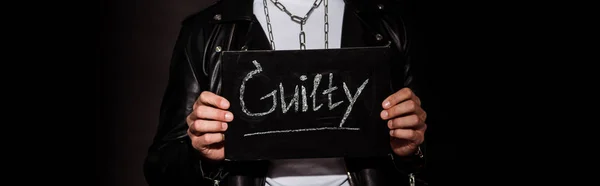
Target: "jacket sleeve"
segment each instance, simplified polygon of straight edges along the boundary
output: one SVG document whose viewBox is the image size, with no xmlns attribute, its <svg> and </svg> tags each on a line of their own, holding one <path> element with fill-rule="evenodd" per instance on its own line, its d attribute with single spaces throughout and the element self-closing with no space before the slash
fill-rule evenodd
<svg viewBox="0 0 600 186">
<path fill-rule="evenodd" d="M 187 134 L 188 127 L 186 121 L 186 117 L 192 110 L 193 105 L 200 92 L 206 89 L 206 77 L 198 74 L 194 64 L 190 61 L 190 57 L 187 49 L 190 43 L 192 35 L 191 29 L 187 26 L 183 25 L 178 35 L 171 59 L 169 68 L 168 83 L 161 102 L 158 124 L 156 132 L 151 145 L 148 150 L 144 163 L 144 173 L 147 183 L 151 186 L 160 186 L 167 185 L 171 186 L 204 185 L 212 184 L 210 177 L 216 175 L 218 165 L 202 162 L 198 152 L 192 147 L 191 142 Z M 198 44 L 202 46 L 203 42 Z"/>
<path fill-rule="evenodd" d="M 395 89 L 397 90 L 403 87 L 408 87 L 418 96 L 423 93 L 422 79 L 420 76 L 422 69 L 415 55 L 420 52 L 415 50 L 418 45 L 414 42 L 419 42 L 419 36 L 413 26 L 414 24 L 410 18 L 413 17 L 410 12 L 411 6 L 405 3 L 409 1 L 391 1 L 392 9 L 387 9 L 384 19 L 387 20 L 386 22 L 388 29 L 393 30 L 391 38 L 394 42 L 395 48 L 399 49 L 398 62 L 392 65 L 392 69 L 401 69 L 404 73 L 397 73 L 398 75 L 402 75 L 402 77 L 393 77 L 404 80 L 395 85 Z M 392 156 L 397 168 L 402 172 L 408 174 L 417 174 L 421 173 L 425 165 L 426 156 L 425 155 L 426 142 L 425 142 L 419 146 L 419 151 L 413 155 L 407 156 L 398 156 L 392 153 Z"/>
</svg>

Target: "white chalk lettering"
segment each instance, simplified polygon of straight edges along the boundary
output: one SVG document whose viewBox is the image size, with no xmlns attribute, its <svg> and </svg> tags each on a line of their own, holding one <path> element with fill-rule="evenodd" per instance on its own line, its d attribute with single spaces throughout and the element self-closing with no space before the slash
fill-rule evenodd
<svg viewBox="0 0 600 186">
<path fill-rule="evenodd" d="M 290 101 L 289 105 L 288 106 L 285 102 L 285 96 L 284 89 L 282 83 L 279 84 L 280 92 L 280 96 L 282 112 L 285 113 L 287 113 L 291 107 L 293 105 L 296 112 L 297 112 L 299 107 L 298 100 L 298 88 L 297 84 L 295 87 L 295 92 L 293 97 Z"/>
<path fill-rule="evenodd" d="M 340 123 L 339 127 L 342 127 L 345 121 L 349 115 L 352 109 L 354 104 L 364 88 L 367 84 L 369 80 L 370 79 L 366 79 L 360 87 L 356 91 L 354 96 L 352 96 L 345 82 L 343 83 L 343 87 L 346 95 L 350 103 L 349 104 Z"/>
<path fill-rule="evenodd" d="M 252 61 L 254 65 L 257 69 L 250 72 L 249 72 L 243 80 L 240 89 L 240 95 L 239 100 L 240 98 L 240 104 L 243 112 L 249 116 L 263 116 L 271 113 L 276 110 L 277 101 L 275 96 L 276 92 L 276 90 L 274 90 L 270 93 L 260 98 L 260 100 L 267 99 L 265 98 L 272 97 L 273 102 L 272 100 L 273 105 L 269 110 L 265 112 L 255 113 L 251 113 L 246 107 L 244 99 L 245 83 L 249 80 L 255 75 L 261 72 L 262 72 L 262 68 L 259 63 L 255 60 L 253 61 Z"/>
<path fill-rule="evenodd" d="M 309 108 L 308 103 L 308 97 L 312 98 L 312 111 L 317 111 L 324 105 L 321 103 L 317 103 L 317 91 L 323 74 L 316 74 L 314 77 L 313 84 L 310 96 L 307 97 L 307 91 L 305 85 L 300 85 L 300 92 L 299 89 L 299 85 L 295 85 L 294 94 L 287 98 L 291 98 L 287 104 L 286 101 L 286 96 L 283 84 L 283 82 L 279 82 L 279 89 L 274 90 L 259 99 L 262 100 L 272 97 L 272 106 L 268 111 L 255 113 L 249 111 L 245 104 L 244 96 L 244 92 L 246 88 L 246 82 L 253 78 L 256 75 L 262 72 L 263 70 L 259 63 L 254 59 L 253 63 L 257 70 L 250 71 L 242 81 L 240 89 L 240 97 L 239 97 L 242 110 L 247 116 L 264 116 L 270 114 L 275 111 L 278 105 L 277 100 L 277 91 L 279 91 L 279 99 L 282 113 L 288 113 L 294 106 L 293 111 L 298 113 L 300 101 L 302 104 L 301 112 L 307 112 Z M 352 110 L 354 105 L 370 80 L 367 78 L 357 89 L 353 96 L 345 82 L 342 82 L 344 92 L 348 101 L 348 105 L 340 122 L 339 127 L 342 127 L 346 121 Z M 333 91 L 337 90 L 338 86 L 333 86 L 333 73 L 329 73 L 329 81 L 328 88 L 322 92 L 322 95 L 327 95 L 329 110 L 333 110 L 344 102 L 343 100 L 333 103 Z M 308 79 L 306 75 L 301 75 L 300 78 L 301 82 L 305 82 Z"/>
<path fill-rule="evenodd" d="M 301 85 L 302 104 L 302 112 L 306 112 L 308 109 L 308 107 L 306 95 L 306 87 L 305 89 L 304 85 Z M 300 75 L 300 80 L 303 81 L 305 81 L 307 79 L 306 75 L 302 75 L 301 77 Z"/>
<path fill-rule="evenodd" d="M 322 105 L 323 104 L 319 104 L 317 107 L 316 100 L 316 94 L 318 86 L 319 86 L 322 75 L 320 74 L 316 74 L 313 83 L 313 89 L 311 94 L 310 97 L 312 97 L 313 111 L 316 111 L 320 109 Z"/>
<path fill-rule="evenodd" d="M 327 89 L 322 93 L 323 95 L 327 94 L 328 96 L 329 105 L 328 103 L 329 110 L 333 110 L 336 107 L 340 105 L 344 101 L 340 101 L 336 103 L 332 104 L 332 92 L 336 90 L 337 90 L 337 86 L 332 86 L 333 80 L 333 73 L 329 73 L 329 84 L 328 89 Z"/>
</svg>

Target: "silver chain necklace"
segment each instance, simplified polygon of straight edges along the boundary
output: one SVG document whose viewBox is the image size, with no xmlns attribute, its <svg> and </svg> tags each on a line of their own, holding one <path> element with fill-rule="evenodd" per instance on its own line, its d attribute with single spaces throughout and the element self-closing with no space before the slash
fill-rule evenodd
<svg viewBox="0 0 600 186">
<path fill-rule="evenodd" d="M 314 10 L 324 1 L 324 35 L 325 33 L 324 46 L 326 50 L 328 47 L 328 33 L 329 29 L 328 18 L 328 0 L 315 0 L 310 10 L 302 17 L 293 14 L 281 3 L 277 0 L 270 0 L 276 7 L 285 13 L 290 16 L 291 20 L 299 24 L 300 24 L 300 31 L 299 35 L 300 49 L 305 51 L 306 47 L 306 35 L 303 28 L 307 20 Z M 269 37 L 271 46 L 275 51 L 275 45 L 272 31 L 272 27 L 270 22 L 270 18 L 267 4 L 267 0 L 263 0 L 264 12 L 266 16 L 266 20 Z"/>
</svg>

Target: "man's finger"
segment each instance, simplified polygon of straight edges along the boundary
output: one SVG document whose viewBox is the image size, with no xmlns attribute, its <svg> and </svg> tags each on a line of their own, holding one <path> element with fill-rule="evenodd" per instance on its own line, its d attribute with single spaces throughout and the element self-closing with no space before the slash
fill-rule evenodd
<svg viewBox="0 0 600 186">
<path fill-rule="evenodd" d="M 422 133 L 417 130 L 405 129 L 397 129 L 393 130 L 390 130 L 390 136 L 400 139 L 403 139 L 411 141 L 417 144 L 420 144 L 422 140 Z"/>
<path fill-rule="evenodd" d="M 201 105 L 194 110 L 192 118 L 208 120 L 215 120 L 225 122 L 229 122 L 233 120 L 233 115 L 232 113 L 228 111 L 215 108 L 209 106 Z"/>
<path fill-rule="evenodd" d="M 384 109 L 387 109 L 403 101 L 413 98 L 414 94 L 410 88 L 404 88 L 400 90 L 389 96 L 383 101 L 382 105 Z"/>
<path fill-rule="evenodd" d="M 189 128 L 197 118 L 195 117 L 195 113 L 193 112 L 189 114 L 186 118 L 186 122 L 188 126 Z"/>
<path fill-rule="evenodd" d="M 392 120 L 388 120 L 388 128 L 391 129 L 419 129 L 423 127 L 424 123 L 420 118 L 418 115 L 414 114 L 410 115 L 393 119 Z"/>
<path fill-rule="evenodd" d="M 411 100 L 407 100 L 403 102 L 401 102 L 401 103 L 391 107 L 391 108 L 384 110 L 380 113 L 382 119 L 385 120 L 392 118 L 398 117 L 404 115 L 416 113 L 419 114 L 424 111 L 422 109 L 415 101 Z"/>
<path fill-rule="evenodd" d="M 417 104 L 417 105 L 421 106 L 422 105 L 421 102 L 420 98 L 413 93 L 412 101 L 413 99 Z"/>
<path fill-rule="evenodd" d="M 210 133 L 223 132 L 228 128 L 227 123 L 219 121 L 201 120 L 196 120 L 189 128 L 191 133 L 199 136 L 205 133 Z"/>
<path fill-rule="evenodd" d="M 203 91 L 200 95 L 198 100 L 199 104 L 197 105 L 208 105 L 222 109 L 224 109 L 224 110 L 229 108 L 230 104 L 226 99 L 220 96 L 208 91 Z"/>
<path fill-rule="evenodd" d="M 198 140 L 199 144 L 201 144 L 204 146 L 206 146 L 222 142 L 223 140 L 224 142 L 224 135 L 221 133 L 206 133 L 202 135 L 197 137 L 195 140 Z"/>
</svg>

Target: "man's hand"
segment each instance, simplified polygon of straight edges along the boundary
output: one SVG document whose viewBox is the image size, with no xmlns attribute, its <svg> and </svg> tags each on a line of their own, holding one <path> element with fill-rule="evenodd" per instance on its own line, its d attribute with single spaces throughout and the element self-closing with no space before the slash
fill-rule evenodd
<svg viewBox="0 0 600 186">
<path fill-rule="evenodd" d="M 395 154 L 401 156 L 405 156 L 413 154 L 424 140 L 424 136 L 427 126 L 425 123 L 426 117 L 426 112 L 421 107 L 420 99 L 408 88 L 404 88 L 384 99 L 382 105 L 384 110 L 380 113 L 382 120 L 388 120 L 387 125 L 390 130 L 391 140 L 391 146 Z"/>
<path fill-rule="evenodd" d="M 191 139 L 193 147 L 198 150 L 205 158 L 213 160 L 224 160 L 224 146 L 222 142 L 224 141 L 224 136 L 223 132 L 228 128 L 228 124 L 225 122 L 229 122 L 233 120 L 233 114 L 227 110 L 231 104 L 226 99 L 213 93 L 204 90 L 200 95 L 196 102 L 194 103 L 193 110 L 188 116 L 186 120 L 189 127 L 188 132 L 187 130 L 188 135 Z"/>
</svg>

